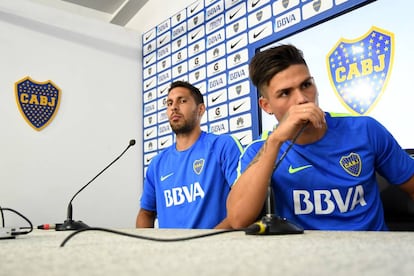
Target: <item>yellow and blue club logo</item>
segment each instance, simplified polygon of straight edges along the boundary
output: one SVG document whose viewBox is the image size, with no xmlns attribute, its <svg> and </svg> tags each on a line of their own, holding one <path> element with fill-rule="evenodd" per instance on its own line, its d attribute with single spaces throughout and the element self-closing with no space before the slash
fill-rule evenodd
<svg viewBox="0 0 414 276">
<path fill-rule="evenodd" d="M 36 130 L 39 131 L 46 127 L 53 119 L 57 112 L 59 106 L 61 95 L 61 90 L 52 81 L 38 82 L 27 76 L 15 83 L 15 94 L 18 107 L 22 115 L 30 126 Z"/>
<path fill-rule="evenodd" d="M 394 34 L 374 26 L 366 34 L 359 38 L 352 40 L 340 39 L 337 43 L 327 55 L 327 62 L 329 77 L 336 93 L 342 104 L 353 114 L 362 115 L 366 114 L 373 108 L 380 98 L 384 91 L 391 72 L 394 54 Z"/>
<path fill-rule="evenodd" d="M 353 176 L 357 177 L 360 175 L 362 168 L 362 162 L 360 157 L 359 154 L 353 152 L 346 156 L 342 156 L 339 162 L 343 169 L 348 173 Z"/>
<path fill-rule="evenodd" d="M 193 162 L 193 168 L 194 172 L 198 175 L 202 172 L 204 165 L 204 161 L 206 160 L 202 159 L 198 159 Z"/>
</svg>

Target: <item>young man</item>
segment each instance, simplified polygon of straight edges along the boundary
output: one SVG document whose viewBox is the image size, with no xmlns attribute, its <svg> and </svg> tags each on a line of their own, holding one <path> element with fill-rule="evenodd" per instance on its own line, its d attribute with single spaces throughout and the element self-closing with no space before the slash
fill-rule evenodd
<svg viewBox="0 0 414 276">
<path fill-rule="evenodd" d="M 242 149 L 241 142 L 229 135 L 217 135 L 201 131 L 200 122 L 205 110 L 203 96 L 197 88 L 186 82 L 178 81 L 171 84 L 167 99 L 167 114 L 170 125 L 176 136 L 176 143 L 158 154 L 151 162 L 146 173 L 141 200 L 141 208 L 138 214 L 136 222 L 136 227 L 154 227 L 154 220 L 158 218 L 158 227 L 163 228 L 229 228 L 226 218 L 226 200 L 231 187 L 237 176 L 237 165 Z"/>
<path fill-rule="evenodd" d="M 258 53 L 252 60 L 249 66 L 250 79 L 260 92 L 259 106 L 266 112 L 275 116 L 278 121 L 277 127 L 269 134 L 262 135 L 261 139 L 252 142 L 245 150 L 240 160 L 240 169 L 242 173 L 232 188 L 227 202 L 229 222 L 234 229 L 246 227 L 258 219 L 266 198 L 269 178 L 273 189 L 277 214 L 307 229 L 332 230 L 386 230 L 375 172 L 377 171 L 392 183 L 396 184 L 414 198 L 414 162 L 384 127 L 372 118 L 361 116 L 355 117 L 323 112 L 318 106 L 318 92 L 301 51 L 291 45 L 283 45 Z M 275 171 L 275 166 L 294 138 L 300 134 Z"/>
</svg>

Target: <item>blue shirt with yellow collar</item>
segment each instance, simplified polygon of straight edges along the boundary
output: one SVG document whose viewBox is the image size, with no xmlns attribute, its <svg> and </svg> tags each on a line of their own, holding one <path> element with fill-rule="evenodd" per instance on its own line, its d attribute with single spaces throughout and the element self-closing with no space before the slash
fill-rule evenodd
<svg viewBox="0 0 414 276">
<path fill-rule="evenodd" d="M 340 114 L 326 113 L 327 131 L 322 139 L 310 144 L 302 145 L 294 144 L 272 176 L 272 183 L 275 196 L 276 213 L 298 224 L 306 229 L 331 230 L 387 230 L 384 220 L 383 210 L 376 178 L 376 170 L 390 182 L 397 185 L 406 182 L 414 173 L 414 161 L 399 145 L 390 133 L 378 122 L 372 118 L 364 116 L 352 116 Z M 240 162 L 240 171 L 244 171 L 267 139 L 269 132 L 262 134 L 261 138 L 251 143 L 245 150 Z M 281 147 L 278 160 L 286 150 L 291 142 L 285 142 Z"/>
<path fill-rule="evenodd" d="M 230 189 L 237 177 L 237 166 L 242 149 L 240 142 L 232 136 L 227 134 L 217 135 L 211 133 L 201 132 L 200 138 L 188 149 L 183 151 L 177 151 L 175 144 L 166 149 L 153 158 L 147 170 L 141 200 L 141 208 L 156 212 L 159 228 L 213 228 L 226 217 L 226 200 Z"/>
</svg>

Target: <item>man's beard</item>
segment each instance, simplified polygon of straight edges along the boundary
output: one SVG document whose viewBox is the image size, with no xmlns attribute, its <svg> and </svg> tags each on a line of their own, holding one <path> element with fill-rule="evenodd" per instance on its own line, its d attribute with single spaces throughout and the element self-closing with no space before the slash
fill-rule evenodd
<svg viewBox="0 0 414 276">
<path fill-rule="evenodd" d="M 192 132 L 195 128 L 197 124 L 197 121 L 194 119 L 190 120 L 192 121 L 184 121 L 184 124 L 178 123 L 180 124 L 172 124 L 170 121 L 170 125 L 175 134 L 186 134 Z M 193 118 L 197 115 L 195 113 Z"/>
</svg>

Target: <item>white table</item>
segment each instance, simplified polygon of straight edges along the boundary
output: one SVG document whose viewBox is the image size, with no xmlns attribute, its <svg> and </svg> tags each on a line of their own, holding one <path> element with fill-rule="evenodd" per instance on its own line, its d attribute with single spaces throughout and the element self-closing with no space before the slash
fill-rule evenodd
<svg viewBox="0 0 414 276">
<path fill-rule="evenodd" d="M 0 275 L 120 275 L 253 275 L 410 275 L 414 275 L 414 232 L 369 232 L 307 231 L 303 234 L 294 235 L 262 236 L 247 235 L 243 232 L 233 232 L 198 239 L 176 242 L 159 242 L 132 238 L 104 232 L 92 231 L 83 232 L 73 237 L 64 247 L 60 247 L 61 242 L 72 232 L 57 232 L 53 230 L 35 230 L 28 235 L 20 236 L 13 240 L 0 240 Z M 121 231 L 141 235 L 164 238 L 185 237 L 205 233 L 215 232 L 215 230 L 130 229 Z"/>
</svg>

